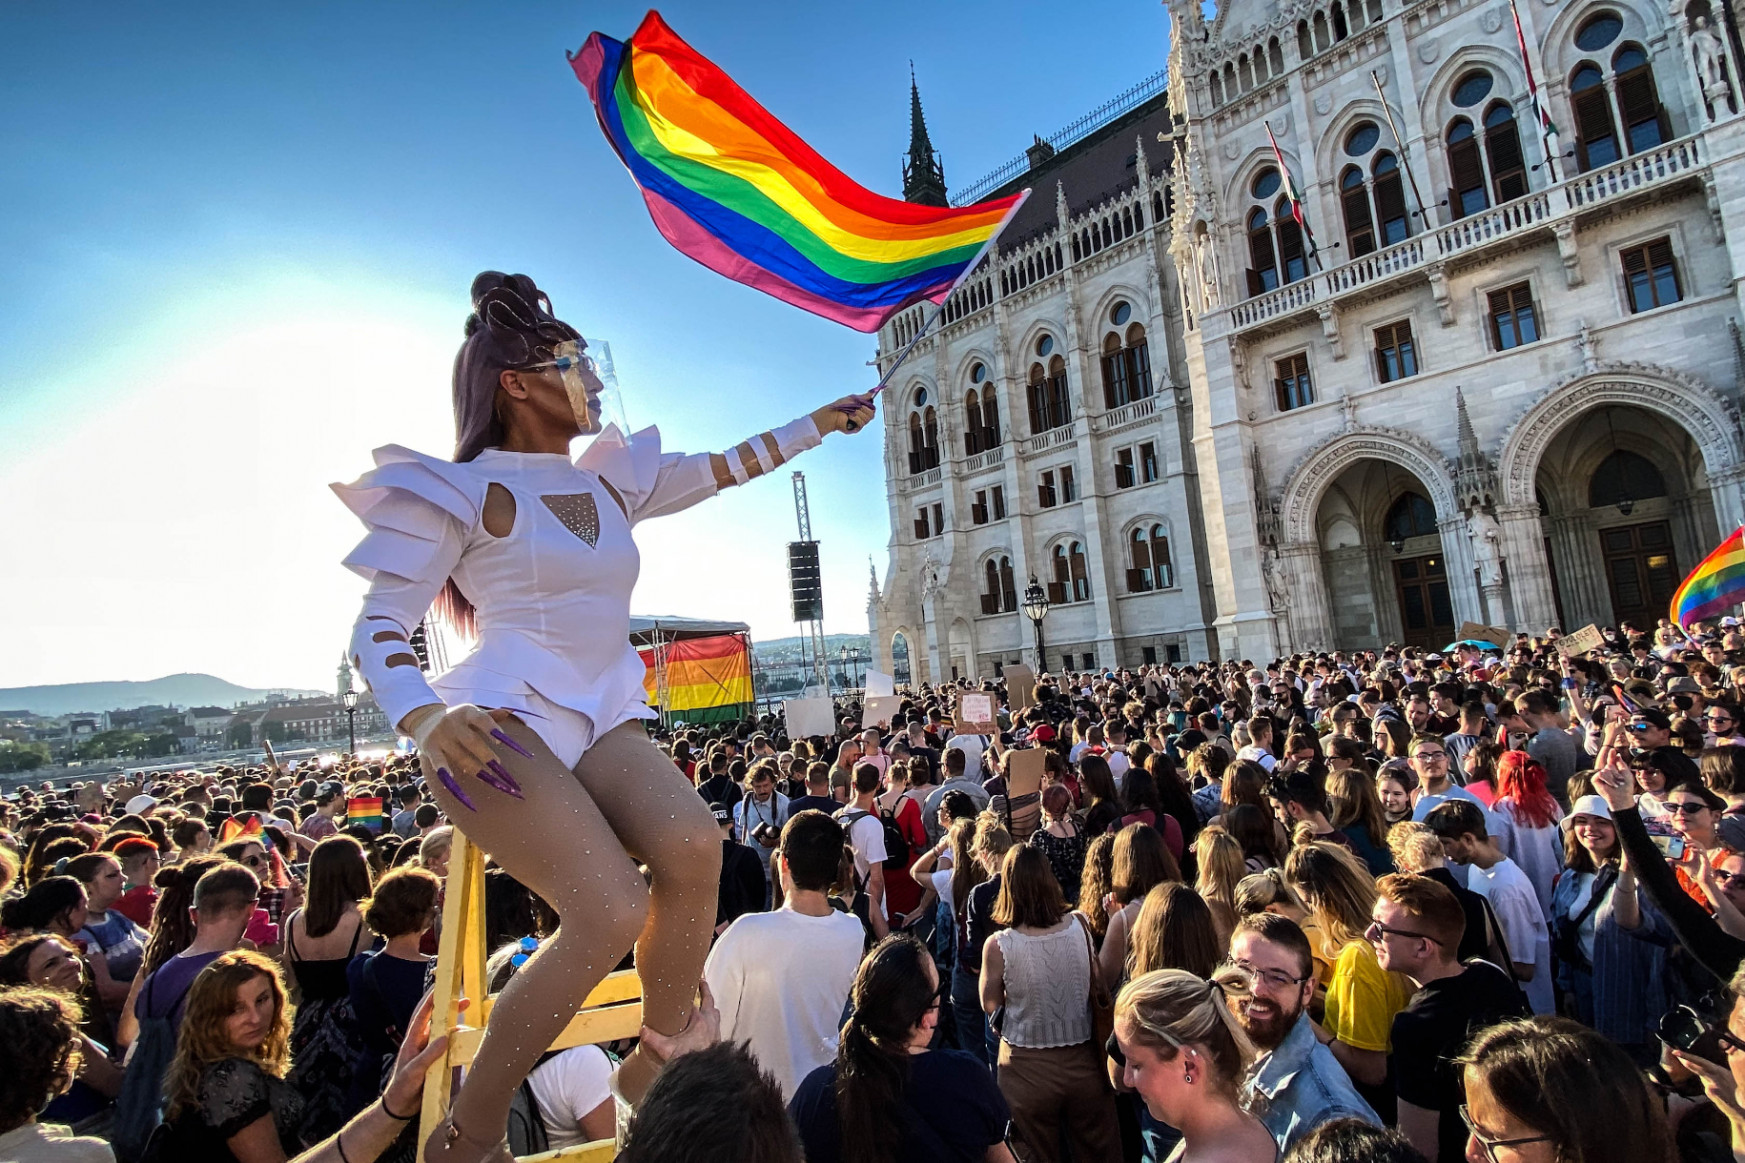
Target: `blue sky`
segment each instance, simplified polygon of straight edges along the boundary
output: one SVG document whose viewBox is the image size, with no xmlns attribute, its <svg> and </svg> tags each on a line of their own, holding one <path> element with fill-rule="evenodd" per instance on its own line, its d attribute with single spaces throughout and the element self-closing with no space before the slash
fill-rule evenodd
<svg viewBox="0 0 1745 1163">
<path fill-rule="evenodd" d="M 248 684 L 329 685 L 362 585 L 337 565 L 360 531 L 324 485 L 364 471 L 370 448 L 392 441 L 444 456 L 453 444 L 447 384 L 473 274 L 485 268 L 528 272 L 583 334 L 612 342 L 632 424 L 659 423 L 668 449 L 716 450 L 870 383 L 873 340 L 723 280 L 671 250 L 653 229 L 563 56 L 595 28 L 626 38 L 644 14 L 641 5 L 423 2 L 137 5 L 6 4 L 0 19 L 0 491 L 7 547 L 0 563 L 0 686 L 210 672 Z M 907 140 L 910 59 L 951 187 L 960 187 L 1163 65 L 1168 17 L 1157 0 L 1121 0 L 1063 26 L 1057 2 L 675 4 L 661 9 L 671 25 L 850 176 L 895 195 Z M 787 473 L 638 530 L 644 562 L 636 611 L 745 619 L 764 638 L 788 634 L 782 545 L 795 534 Z M 829 442 L 803 459 L 824 566 L 828 630 L 863 632 L 868 553 L 884 571 L 889 531 L 877 431 Z"/>
</svg>

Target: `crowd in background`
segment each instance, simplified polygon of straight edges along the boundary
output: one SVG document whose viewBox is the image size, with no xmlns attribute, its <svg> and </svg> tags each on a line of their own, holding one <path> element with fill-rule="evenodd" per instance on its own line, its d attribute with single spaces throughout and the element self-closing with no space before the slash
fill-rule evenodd
<svg viewBox="0 0 1745 1163">
<path fill-rule="evenodd" d="M 1620 627 L 1597 649 L 1566 657 L 1554 637 L 1434 652 L 1391 649 L 1048 676 L 1023 689 L 996 680 L 907 690 L 892 722 L 865 724 L 849 703 L 831 736 L 791 740 L 779 716 L 656 734 L 721 826 L 720 892 L 701 1012 L 628 1128 L 624 1159 L 895 1160 L 1433 1160 L 1507 1163 L 1745 1159 L 1745 731 L 1745 635 L 1729 620 L 1702 634 Z M 0 855 L 0 1039 L 20 1068 L 0 1071 L 0 1159 L 413 1159 L 421 1065 L 431 1059 L 428 1004 L 452 831 L 424 791 L 415 757 L 136 776 L 8 796 Z M 581 1046 L 542 1058 L 517 1101 L 508 1144 L 519 1155 L 613 1136 L 617 1119 L 608 1083 L 619 1046 Z M 498 989 L 558 923 L 538 897 L 493 868 L 486 889 L 490 988 Z M 997 731 L 957 733 L 958 698 L 971 689 L 995 695 Z"/>
</svg>

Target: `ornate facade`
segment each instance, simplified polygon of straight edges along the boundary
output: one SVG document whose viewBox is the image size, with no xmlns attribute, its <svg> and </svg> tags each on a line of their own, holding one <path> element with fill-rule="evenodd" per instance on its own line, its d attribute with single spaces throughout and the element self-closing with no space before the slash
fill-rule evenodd
<svg viewBox="0 0 1745 1163">
<path fill-rule="evenodd" d="M 890 567 L 871 607 L 876 650 L 887 665 L 906 648 L 915 677 L 987 676 L 995 663 L 1034 659 L 1017 600 L 1032 573 L 1051 590 L 1044 666 L 1122 665 L 1178 656 L 1270 658 L 1287 651 L 1401 642 L 1440 646 L 1466 621 L 1530 631 L 1660 617 L 1681 576 L 1745 514 L 1739 278 L 1744 271 L 1745 141 L 1735 52 L 1702 0 L 1663 6 L 1607 0 L 1518 0 L 1521 40 L 1506 0 L 1233 0 L 1208 24 L 1196 0 L 1172 0 L 1167 90 L 1054 154 L 1041 140 L 1004 187 L 1036 191 L 990 263 L 948 302 L 942 328 L 922 339 L 893 382 L 886 427 L 893 537 Z M 932 308 L 896 317 L 879 338 L 886 367 Z M 1133 159 L 1117 183 L 1088 159 L 1118 139 Z M 1138 473 L 1128 449 L 1153 448 L 1158 468 Z M 1073 498 L 1061 499 L 1060 464 L 1072 470 Z M 994 485 L 1003 485 L 1003 518 L 987 509 Z M 1032 213 L 1052 195 L 1052 222 Z"/>
</svg>

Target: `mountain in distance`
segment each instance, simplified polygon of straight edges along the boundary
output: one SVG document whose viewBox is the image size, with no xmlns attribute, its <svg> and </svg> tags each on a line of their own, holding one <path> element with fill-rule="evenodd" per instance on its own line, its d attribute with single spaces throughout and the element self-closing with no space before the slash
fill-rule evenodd
<svg viewBox="0 0 1745 1163">
<path fill-rule="evenodd" d="M 844 644 L 852 650 L 859 649 L 863 663 L 869 654 L 870 638 L 867 634 L 826 634 L 825 639 L 826 655 L 834 661 L 837 657 Z M 753 649 L 760 655 L 770 655 L 799 650 L 803 641 L 800 635 L 765 641 L 753 641 Z"/>
<path fill-rule="evenodd" d="M 308 695 L 324 693 L 294 688 L 247 688 L 208 674 L 185 673 L 143 681 L 86 682 L 0 689 L 0 711 L 26 711 L 46 717 L 72 713 L 130 709 L 146 705 L 231 707 L 239 703 L 260 700 L 269 694 Z"/>
</svg>

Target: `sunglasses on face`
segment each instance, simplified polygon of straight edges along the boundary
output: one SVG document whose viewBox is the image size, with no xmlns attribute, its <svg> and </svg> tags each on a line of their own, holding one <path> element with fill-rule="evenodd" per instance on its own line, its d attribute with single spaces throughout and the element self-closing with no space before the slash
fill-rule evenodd
<svg viewBox="0 0 1745 1163">
<path fill-rule="evenodd" d="M 1688 815 L 1707 810 L 1707 805 L 1699 801 L 1667 801 L 1663 805 L 1669 814 Z"/>
</svg>

